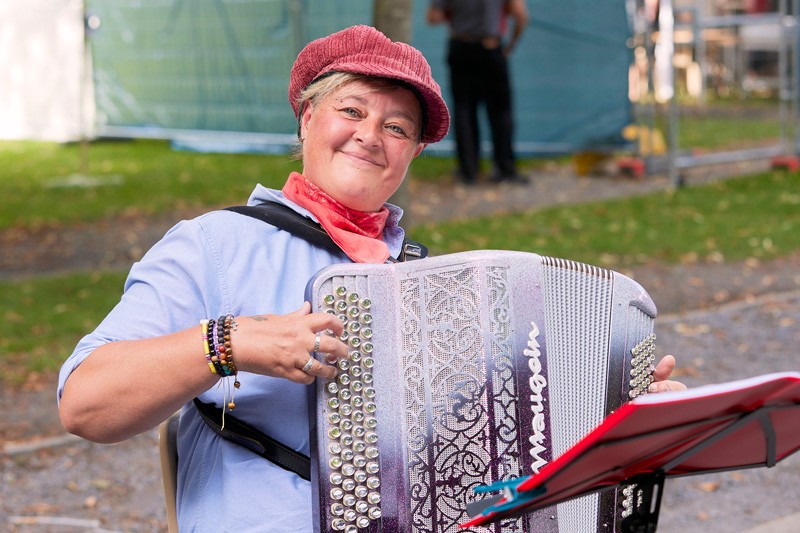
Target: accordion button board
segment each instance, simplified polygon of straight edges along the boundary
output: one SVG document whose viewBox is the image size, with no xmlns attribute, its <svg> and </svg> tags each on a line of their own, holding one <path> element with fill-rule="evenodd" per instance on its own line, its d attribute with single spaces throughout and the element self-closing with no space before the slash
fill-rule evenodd
<svg viewBox="0 0 800 533">
<path fill-rule="evenodd" d="M 312 480 L 316 532 L 454 532 L 467 520 L 466 505 L 477 499 L 473 488 L 534 473 L 572 446 L 622 403 L 646 391 L 651 381 L 655 351 L 653 328 L 657 309 L 646 291 L 633 280 L 617 272 L 577 262 L 522 252 L 484 250 L 445 255 L 412 262 L 380 265 L 346 264 L 325 268 L 308 284 L 307 295 L 315 311 L 334 314 L 346 325 L 341 339 L 349 345 L 349 357 L 339 362 L 337 378 L 317 381 L 309 406 L 312 414 Z M 589 495 L 477 530 L 534 532 L 618 531 L 648 497 L 634 484 L 615 490 Z"/>
</svg>

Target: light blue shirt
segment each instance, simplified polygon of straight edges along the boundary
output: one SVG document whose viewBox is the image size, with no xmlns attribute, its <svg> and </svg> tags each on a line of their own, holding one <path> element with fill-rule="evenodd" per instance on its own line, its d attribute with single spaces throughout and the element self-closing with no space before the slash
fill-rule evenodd
<svg viewBox="0 0 800 533">
<path fill-rule="evenodd" d="M 58 389 L 59 400 L 69 374 L 96 348 L 108 342 L 160 336 L 194 326 L 198 327 L 198 365 L 206 366 L 199 343 L 200 319 L 227 315 L 285 314 L 296 310 L 303 304 L 306 284 L 323 266 L 350 261 L 343 253 L 329 253 L 260 220 L 227 211 L 214 211 L 176 225 L 131 269 L 120 301 L 93 333 L 83 338 L 61 368 Z M 312 532 L 312 516 L 310 483 L 246 449 L 219 437 L 202 421 L 191 403 L 183 407 L 178 434 L 178 519 L 180 532 Z M 236 416 L 303 454 L 309 454 L 309 426 L 307 387 L 287 380 L 241 372 L 239 378 L 242 387 L 235 392 Z M 399 254 L 405 232 L 397 225 L 403 210 L 387 203 L 390 214 L 383 237 L 393 257 Z M 258 185 L 247 202 L 251 205 L 269 200 L 278 201 L 313 219 L 310 213 L 283 197 L 282 193 Z M 152 376 L 166 387 L 173 386 L 181 377 L 170 372 L 169 362 L 165 360 L 163 374 Z M 223 387 L 213 387 L 199 398 L 223 406 Z"/>
</svg>

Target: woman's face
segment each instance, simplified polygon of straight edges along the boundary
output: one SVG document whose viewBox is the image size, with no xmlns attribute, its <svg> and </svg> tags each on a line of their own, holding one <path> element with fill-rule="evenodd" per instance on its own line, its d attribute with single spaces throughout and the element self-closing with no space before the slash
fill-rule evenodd
<svg viewBox="0 0 800 533">
<path fill-rule="evenodd" d="M 352 209 L 363 211 L 377 211 L 399 187 L 411 162 L 425 146 L 418 142 L 422 122 L 420 103 L 411 91 L 401 88 L 375 88 L 369 82 L 357 81 L 348 84 L 330 94 L 315 105 L 307 103 L 301 119 L 301 135 L 303 139 L 303 175 L 337 201 Z"/>
</svg>

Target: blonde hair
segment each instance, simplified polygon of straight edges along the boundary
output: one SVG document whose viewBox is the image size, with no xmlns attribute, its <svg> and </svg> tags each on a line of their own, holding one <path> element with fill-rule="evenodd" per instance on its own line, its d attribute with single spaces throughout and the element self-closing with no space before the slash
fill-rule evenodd
<svg viewBox="0 0 800 533">
<path fill-rule="evenodd" d="M 386 91 L 401 88 L 409 90 L 419 99 L 422 119 L 416 141 L 420 142 L 422 134 L 425 130 L 426 123 L 425 116 L 425 110 L 422 100 L 412 86 L 398 80 L 344 72 L 333 72 L 319 78 L 299 93 L 297 102 L 298 116 L 297 141 L 291 148 L 292 159 L 301 160 L 303 140 L 301 136 L 301 122 L 304 109 L 309 102 L 315 107 L 332 93 L 352 83 L 360 81 L 368 83 L 379 90 Z"/>
</svg>

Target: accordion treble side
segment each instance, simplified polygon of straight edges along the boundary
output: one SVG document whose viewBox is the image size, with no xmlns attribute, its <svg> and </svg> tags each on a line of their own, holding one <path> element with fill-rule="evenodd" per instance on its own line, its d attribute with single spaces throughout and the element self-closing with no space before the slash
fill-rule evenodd
<svg viewBox="0 0 800 533">
<path fill-rule="evenodd" d="M 342 339 L 350 346 L 350 358 L 340 361 L 337 379 L 317 382 L 310 404 L 312 412 L 312 485 L 317 532 L 455 532 L 467 518 L 466 506 L 477 499 L 473 488 L 537 472 L 583 437 L 623 402 L 645 392 L 652 379 L 654 304 L 642 286 L 620 273 L 571 261 L 522 252 L 473 251 L 390 265 L 343 264 L 324 268 L 308 285 L 308 295 L 314 310 L 336 314 L 346 325 Z M 636 486 L 588 495 L 474 531 L 615 531 L 648 497 Z"/>
</svg>

